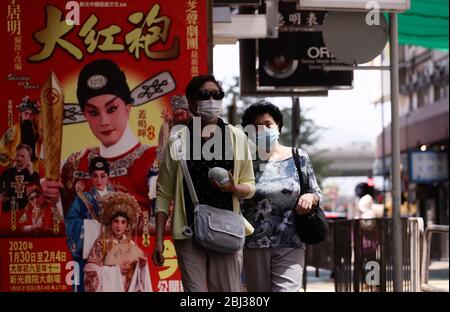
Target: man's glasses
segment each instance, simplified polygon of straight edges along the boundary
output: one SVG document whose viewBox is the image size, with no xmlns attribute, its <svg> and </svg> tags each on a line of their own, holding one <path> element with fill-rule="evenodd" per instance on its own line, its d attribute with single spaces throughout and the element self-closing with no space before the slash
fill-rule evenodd
<svg viewBox="0 0 450 312">
<path fill-rule="evenodd" d="M 210 91 L 208 90 L 201 90 L 197 92 L 196 97 L 197 100 L 208 100 L 211 98 L 213 98 L 215 100 L 222 100 L 224 97 L 224 92 L 219 90 Z"/>
</svg>

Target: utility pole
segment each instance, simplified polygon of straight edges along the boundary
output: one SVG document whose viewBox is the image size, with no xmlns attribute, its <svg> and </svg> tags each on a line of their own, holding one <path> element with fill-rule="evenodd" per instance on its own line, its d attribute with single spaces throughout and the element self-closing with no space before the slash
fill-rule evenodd
<svg viewBox="0 0 450 312">
<path fill-rule="evenodd" d="M 403 264 L 402 231 L 401 212 L 400 208 L 401 204 L 400 149 L 400 136 L 399 113 L 399 75 L 398 52 L 398 18 L 397 13 L 389 13 L 390 47 L 390 51 L 391 101 L 391 120 L 392 130 L 391 137 L 392 177 L 392 201 L 393 205 L 392 218 L 392 229 L 393 237 L 392 244 L 393 266 L 393 284 L 395 292 L 402 292 L 403 276 Z"/>
<path fill-rule="evenodd" d="M 383 180 L 382 178 L 383 183 L 382 187 L 383 201 L 383 216 L 387 218 L 386 201 L 386 159 L 385 152 L 386 154 L 385 143 L 385 132 L 384 109 L 384 72 L 385 71 L 381 70 L 381 102 L 380 100 L 381 108 L 381 114 L 382 132 L 381 136 L 382 154 L 382 170 Z M 381 54 L 381 66 L 383 66 L 384 60 L 384 50 Z"/>
</svg>

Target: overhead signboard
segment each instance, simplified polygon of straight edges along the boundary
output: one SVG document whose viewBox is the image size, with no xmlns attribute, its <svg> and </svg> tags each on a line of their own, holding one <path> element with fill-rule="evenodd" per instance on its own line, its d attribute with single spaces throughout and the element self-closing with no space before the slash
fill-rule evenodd
<svg viewBox="0 0 450 312">
<path fill-rule="evenodd" d="M 408 10 L 410 7 L 410 0 L 378 0 L 374 1 L 366 0 L 297 0 L 297 5 L 299 9 L 332 10 L 356 10 L 360 11 L 371 10 L 375 7 L 381 11 L 395 11 L 402 12 Z"/>
<path fill-rule="evenodd" d="M 297 10 L 295 3 L 288 3 L 280 2 L 279 7 L 279 37 L 275 39 L 262 39 L 257 41 L 257 46 L 259 61 L 257 82 L 259 87 L 298 87 L 313 88 L 317 90 L 344 89 L 351 89 L 353 85 L 353 71 L 325 71 L 323 66 L 338 65 L 344 65 L 334 57 L 324 43 L 322 36 L 322 29 L 324 18 L 327 12 L 321 11 L 311 11 Z"/>
<path fill-rule="evenodd" d="M 410 181 L 416 183 L 424 183 L 424 184 L 437 182 L 441 181 L 448 180 L 448 161 L 446 152 L 430 151 L 413 151 L 409 153 L 409 169 Z"/>
<path fill-rule="evenodd" d="M 213 3 L 215 5 L 222 5 L 241 6 L 260 6 L 261 4 L 261 0 L 214 0 Z"/>
<path fill-rule="evenodd" d="M 275 86 L 267 87 L 260 87 L 257 83 L 257 61 L 258 59 L 256 53 L 256 40 L 248 39 L 243 40 L 239 40 L 240 56 L 240 92 L 241 96 L 272 97 L 285 96 L 318 97 L 326 97 L 328 94 L 327 89 L 323 87 L 314 87 L 316 88 L 298 86 L 288 87 L 279 87 Z"/>
</svg>

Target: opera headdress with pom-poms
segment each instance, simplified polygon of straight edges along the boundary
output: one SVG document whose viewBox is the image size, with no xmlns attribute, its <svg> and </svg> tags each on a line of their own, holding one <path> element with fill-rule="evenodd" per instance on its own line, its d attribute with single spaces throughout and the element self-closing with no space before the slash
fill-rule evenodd
<svg viewBox="0 0 450 312">
<path fill-rule="evenodd" d="M 109 225 L 116 216 L 122 216 L 128 219 L 129 229 L 133 229 L 137 224 L 139 217 L 141 213 L 140 207 L 136 199 L 131 195 L 126 193 L 120 192 L 112 192 L 102 197 L 100 204 L 101 209 L 100 216 L 100 222 L 105 225 Z"/>
</svg>

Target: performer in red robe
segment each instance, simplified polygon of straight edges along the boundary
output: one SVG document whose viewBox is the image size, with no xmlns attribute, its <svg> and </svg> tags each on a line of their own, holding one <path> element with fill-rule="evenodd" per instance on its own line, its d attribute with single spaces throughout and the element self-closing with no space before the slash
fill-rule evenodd
<svg viewBox="0 0 450 312">
<path fill-rule="evenodd" d="M 28 234 L 33 234 L 37 233 L 44 234 L 53 234 L 54 226 L 56 222 L 60 227 L 62 219 L 55 207 L 46 202 L 42 194 L 42 190 L 39 184 L 32 184 L 27 187 L 27 193 L 28 203 L 23 214 L 19 217 L 18 224 L 19 231 Z"/>
<path fill-rule="evenodd" d="M 110 166 L 109 182 L 115 190 L 132 194 L 135 197 L 143 211 L 148 211 L 150 207 L 148 181 L 149 173 L 152 167 L 156 157 L 156 148 L 141 144 L 131 131 L 131 129 L 127 127 L 121 139 L 115 144 L 109 148 L 103 146 L 94 148 L 88 148 L 71 154 L 65 162 L 62 168 L 61 174 L 61 178 L 64 185 L 64 189 L 62 198 L 64 211 L 66 213 L 73 201 L 76 195 L 75 188 L 87 191 L 91 189 L 92 185 L 89 172 L 89 163 L 95 157 L 101 156 L 107 160 Z"/>
<path fill-rule="evenodd" d="M 116 190 L 128 193 L 135 197 L 144 213 L 139 228 L 145 235 L 150 232 L 149 214 L 151 203 L 148 195 L 151 172 L 157 171 L 156 152 L 156 147 L 151 147 L 141 144 L 128 125 L 128 121 L 131 108 L 131 93 L 124 72 L 111 60 L 104 59 L 94 61 L 84 66 L 79 75 L 77 90 L 78 101 L 92 132 L 101 143 L 100 147 L 88 148 L 71 154 L 64 163 L 61 172 L 61 180 L 57 182 L 49 181 L 42 181 L 45 196 L 51 200 L 56 201 L 61 196 L 64 214 L 68 211 L 78 191 L 89 190 L 91 186 L 89 171 L 89 163 L 95 156 L 101 156 L 108 161 L 110 169 L 110 182 Z M 149 237 L 146 235 L 143 239 L 143 244 L 147 246 Z"/>
</svg>

